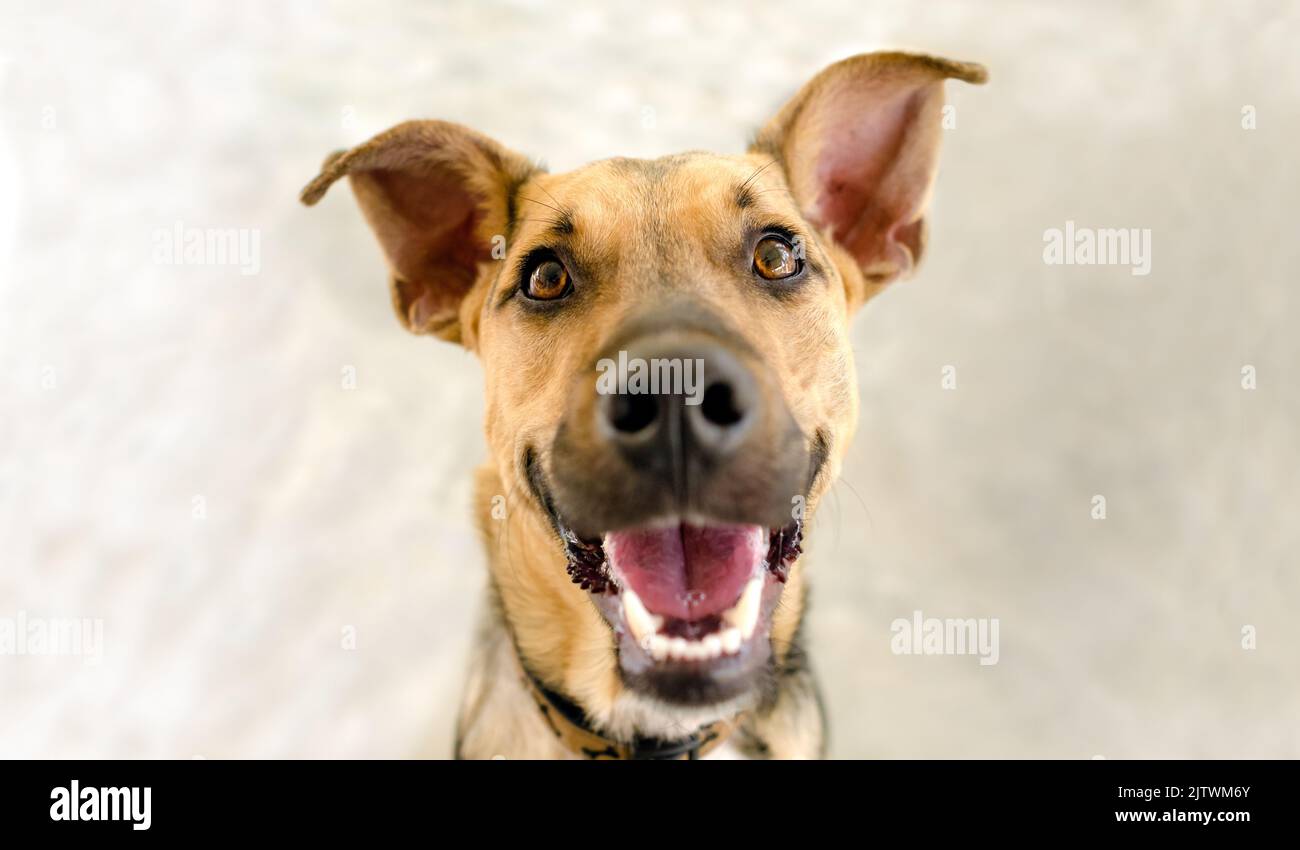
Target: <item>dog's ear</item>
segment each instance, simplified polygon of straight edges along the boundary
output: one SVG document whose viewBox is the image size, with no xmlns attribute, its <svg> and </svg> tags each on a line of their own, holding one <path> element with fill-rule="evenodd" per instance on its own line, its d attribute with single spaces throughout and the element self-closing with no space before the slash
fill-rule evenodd
<svg viewBox="0 0 1300 850">
<path fill-rule="evenodd" d="M 327 159 L 320 174 L 302 190 L 301 201 L 309 206 L 316 203 L 336 180 L 347 174 L 361 209 L 379 241 L 391 269 L 391 300 L 402 324 L 413 333 L 432 334 L 450 341 L 462 341 L 473 329 L 462 325 L 461 308 L 477 277 L 479 264 L 491 259 L 494 235 L 505 235 L 515 191 L 536 170 L 530 162 L 477 132 L 456 124 L 439 121 L 413 121 L 399 125 L 346 152 L 338 152 Z"/>
<path fill-rule="evenodd" d="M 919 261 L 925 244 L 924 214 L 936 172 L 943 116 L 943 80 L 952 77 L 976 84 L 986 81 L 986 70 L 979 65 L 905 53 L 888 52 L 858 55 L 829 66 L 804 86 L 757 135 L 750 152 L 772 156 L 784 169 L 791 191 L 806 218 L 829 235 L 857 261 L 863 280 L 849 281 L 851 305 L 857 307 L 895 278 L 909 273 Z"/>
</svg>

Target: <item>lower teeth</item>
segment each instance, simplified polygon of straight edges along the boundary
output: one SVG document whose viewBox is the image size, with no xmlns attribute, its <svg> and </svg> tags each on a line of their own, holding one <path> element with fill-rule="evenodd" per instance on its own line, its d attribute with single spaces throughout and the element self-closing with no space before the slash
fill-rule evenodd
<svg viewBox="0 0 1300 850">
<path fill-rule="evenodd" d="M 743 645 L 743 638 L 738 628 L 728 627 L 719 633 L 711 634 L 700 640 L 690 641 L 680 637 L 670 637 L 660 634 L 646 635 L 641 641 L 642 648 L 656 661 L 672 660 L 689 661 L 703 661 L 738 653 Z"/>
<path fill-rule="evenodd" d="M 721 629 L 696 640 L 660 633 L 664 619 L 649 612 L 636 593 L 629 588 L 625 588 L 622 593 L 624 619 L 633 638 L 638 640 L 643 649 L 657 661 L 668 660 L 701 661 L 738 653 L 744 643 L 754 632 L 759 616 L 765 575 L 761 573 L 749 581 L 736 604 L 721 615 Z"/>
</svg>

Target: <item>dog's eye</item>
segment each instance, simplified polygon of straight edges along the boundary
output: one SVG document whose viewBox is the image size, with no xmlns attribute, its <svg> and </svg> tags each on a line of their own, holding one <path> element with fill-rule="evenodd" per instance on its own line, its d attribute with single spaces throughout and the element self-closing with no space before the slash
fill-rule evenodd
<svg viewBox="0 0 1300 850">
<path fill-rule="evenodd" d="M 541 261 L 533 268 L 529 276 L 525 290 L 527 297 L 537 300 L 547 301 L 559 299 L 569 293 L 571 286 L 569 275 L 563 264 L 552 257 Z"/>
<path fill-rule="evenodd" d="M 770 235 L 760 240 L 754 249 L 753 270 L 766 280 L 781 280 L 797 274 L 801 266 L 801 262 L 796 256 L 793 247 L 783 237 Z"/>
</svg>

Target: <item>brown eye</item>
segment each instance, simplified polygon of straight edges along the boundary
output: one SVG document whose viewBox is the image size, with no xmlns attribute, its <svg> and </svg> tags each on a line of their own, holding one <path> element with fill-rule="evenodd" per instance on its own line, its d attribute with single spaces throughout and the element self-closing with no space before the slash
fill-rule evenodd
<svg viewBox="0 0 1300 850">
<path fill-rule="evenodd" d="M 781 280 L 795 275 L 800 270 L 800 262 L 795 256 L 793 247 L 783 238 L 776 236 L 767 236 L 757 243 L 754 253 L 753 268 L 759 275 L 768 280 Z"/>
<path fill-rule="evenodd" d="M 526 295 L 531 298 L 538 300 L 555 300 L 567 294 L 571 287 L 568 273 L 564 266 L 556 259 L 548 259 L 539 263 L 531 273 L 527 284 Z"/>
</svg>

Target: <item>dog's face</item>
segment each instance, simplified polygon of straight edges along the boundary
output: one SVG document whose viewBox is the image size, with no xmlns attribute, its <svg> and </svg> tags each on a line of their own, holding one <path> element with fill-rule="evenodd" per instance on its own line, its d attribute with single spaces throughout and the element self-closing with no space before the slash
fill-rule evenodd
<svg viewBox="0 0 1300 850">
<path fill-rule="evenodd" d="M 573 577 L 583 586 L 618 637 L 617 655 L 626 683 L 672 701 L 713 702 L 748 691 L 770 663 L 770 623 L 793 561 L 806 500 L 820 490 L 833 448 L 846 442 L 856 413 L 853 367 L 846 331 L 849 299 L 835 253 L 808 223 L 767 155 L 728 157 L 699 153 L 648 161 L 610 160 L 563 175 L 536 175 L 521 187 L 520 221 L 481 314 L 477 341 L 488 370 L 488 434 L 499 464 L 521 478 L 567 544 Z"/>
<path fill-rule="evenodd" d="M 719 705 L 754 696 L 793 638 L 801 610 L 797 559 L 804 522 L 835 475 L 857 418 L 857 395 L 847 321 L 855 309 L 918 261 L 924 244 L 923 214 L 935 173 L 945 77 L 982 81 L 980 67 L 903 54 L 874 54 L 831 65 L 784 107 L 741 157 L 692 152 L 650 161 L 615 158 L 554 176 L 466 128 L 440 122 L 406 123 L 329 162 L 303 196 L 310 203 L 346 172 L 393 268 L 393 304 L 408 329 L 462 341 L 485 363 L 488 438 L 498 479 L 511 494 L 510 505 L 553 531 L 551 558 L 528 553 L 500 566 L 495 577 L 522 653 L 536 665 L 556 665 L 554 643 L 573 646 L 587 668 L 615 669 L 621 686 L 669 705 Z"/>
</svg>

